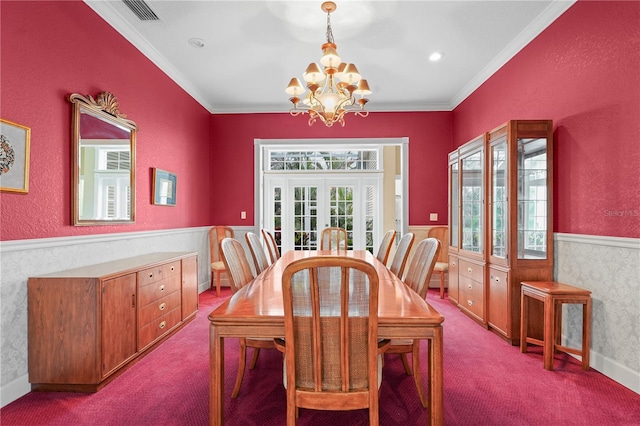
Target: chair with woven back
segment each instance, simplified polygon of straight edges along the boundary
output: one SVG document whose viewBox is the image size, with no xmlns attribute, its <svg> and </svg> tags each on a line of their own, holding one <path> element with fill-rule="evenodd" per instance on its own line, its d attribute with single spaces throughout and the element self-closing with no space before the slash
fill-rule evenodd
<svg viewBox="0 0 640 426">
<path fill-rule="evenodd" d="M 429 229 L 427 236 L 429 238 L 435 238 L 439 240 L 441 247 L 438 258 L 434 268 L 434 274 L 439 274 L 440 278 L 440 298 L 443 299 L 445 290 L 445 275 L 448 271 L 448 249 L 449 245 L 448 236 L 448 227 L 444 226 L 437 226 Z"/>
<path fill-rule="evenodd" d="M 418 243 L 412 258 L 407 268 L 407 272 L 403 282 L 410 288 L 417 293 L 423 298 L 426 298 L 428 287 L 440 250 L 441 243 L 436 238 L 426 238 Z M 421 403 L 426 409 L 427 405 L 427 398 L 423 389 L 419 364 L 419 352 L 420 340 L 406 339 L 392 339 L 389 346 L 387 348 L 386 353 L 393 354 L 400 354 L 407 375 L 412 375 L 412 371 L 409 367 L 406 353 L 412 353 L 413 376 Z"/>
<path fill-rule="evenodd" d="M 216 295 L 220 297 L 220 289 L 221 279 L 220 274 L 223 272 L 227 272 L 221 257 L 220 246 L 220 242 L 225 238 L 234 238 L 234 232 L 232 228 L 227 226 L 212 226 L 209 231 L 209 240 L 211 276 L 210 289 L 213 289 L 214 283 L 216 287 Z"/>
<path fill-rule="evenodd" d="M 233 238 L 224 238 L 220 244 L 223 261 L 228 272 L 232 290 L 234 294 L 254 279 L 252 271 L 244 249 L 241 243 L 237 240 Z M 249 338 L 241 338 L 240 341 L 238 371 L 236 381 L 231 397 L 235 398 L 239 393 L 245 370 L 246 360 L 246 348 L 250 347 L 254 348 L 253 357 L 250 365 L 250 369 L 254 368 L 258 358 L 260 349 L 265 348 L 275 348 L 273 339 Z"/>
<path fill-rule="evenodd" d="M 287 266 L 282 274 L 282 285 L 285 331 L 285 340 L 276 340 L 277 348 L 285 353 L 284 368 L 284 379 L 287 397 L 287 426 L 295 425 L 299 408 L 322 410 L 344 410 L 369 409 L 369 425 L 379 425 L 378 404 L 382 370 L 382 354 L 388 341 L 380 343 L 378 337 L 378 276 L 374 267 L 364 260 L 339 256 L 316 256 L 298 260 Z"/>
<path fill-rule="evenodd" d="M 399 278 L 402 279 L 404 271 L 410 251 L 414 242 L 415 238 L 415 234 L 410 232 L 405 234 L 401 237 L 392 260 L 392 262 L 389 268 L 391 272 Z"/>
<path fill-rule="evenodd" d="M 264 229 L 261 230 L 264 239 L 267 245 L 268 253 L 269 251 L 270 260 L 272 264 L 276 262 L 280 257 L 280 253 L 273 233 Z"/>
<path fill-rule="evenodd" d="M 320 244 L 320 250 L 347 250 L 348 246 L 347 236 L 347 232 L 344 228 L 336 227 L 329 227 L 323 229 L 321 233 Z"/>
<path fill-rule="evenodd" d="M 258 235 L 252 232 L 246 232 L 245 237 L 246 241 L 250 249 L 251 254 L 255 268 L 256 276 L 269 267 L 269 262 L 267 258 L 267 255 Z"/>
<path fill-rule="evenodd" d="M 396 234 L 396 230 L 388 230 L 384 235 L 377 252 L 376 257 L 380 262 L 386 265 L 389 257 L 390 252 L 394 242 Z"/>
</svg>

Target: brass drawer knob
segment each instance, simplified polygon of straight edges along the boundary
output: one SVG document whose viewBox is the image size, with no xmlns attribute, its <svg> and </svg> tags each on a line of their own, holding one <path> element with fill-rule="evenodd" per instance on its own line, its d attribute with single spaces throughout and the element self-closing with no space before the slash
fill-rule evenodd
<svg viewBox="0 0 640 426">
<path fill-rule="evenodd" d="M 467 269 L 469 274 L 470 273 L 472 272 L 472 268 L 468 267 L 470 268 Z"/>
<path fill-rule="evenodd" d="M 469 300 L 468 299 L 467 303 L 470 307 L 471 306 L 473 305 L 473 301 Z"/>
<path fill-rule="evenodd" d="M 165 328 L 166 324 L 166 321 L 162 321 L 159 325 L 160 330 L 161 329 Z"/>
<path fill-rule="evenodd" d="M 472 289 L 472 285 L 470 284 L 468 284 L 468 289 Z"/>
<path fill-rule="evenodd" d="M 166 302 L 164 302 L 159 305 L 159 310 L 163 311 L 166 307 Z"/>
<path fill-rule="evenodd" d="M 164 291 L 165 287 L 164 283 L 163 285 L 160 286 L 159 289 L 161 292 Z"/>
<path fill-rule="evenodd" d="M 153 277 L 153 273 L 150 273 L 149 276 L 150 279 L 154 278 Z"/>
</svg>

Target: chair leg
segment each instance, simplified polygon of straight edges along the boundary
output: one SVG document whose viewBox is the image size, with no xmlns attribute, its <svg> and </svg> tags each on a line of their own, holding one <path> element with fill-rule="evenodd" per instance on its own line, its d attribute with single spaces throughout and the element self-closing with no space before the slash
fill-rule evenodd
<svg viewBox="0 0 640 426">
<path fill-rule="evenodd" d="M 415 339 L 413 346 L 412 355 L 412 359 L 414 378 L 417 390 L 421 403 L 424 408 L 428 408 L 428 402 L 423 389 L 421 375 L 419 356 L 420 341 Z"/>
<path fill-rule="evenodd" d="M 213 289 L 214 281 L 215 271 L 213 270 L 211 270 L 210 288 L 211 291 Z"/>
<path fill-rule="evenodd" d="M 444 272 L 442 271 L 440 271 L 440 298 L 443 299 L 444 299 Z"/>
<path fill-rule="evenodd" d="M 407 358 L 406 353 L 400 353 L 401 357 L 405 371 L 407 375 L 412 375 L 412 372 L 410 367 L 409 366 Z"/>
<path fill-rule="evenodd" d="M 295 404 L 295 394 L 288 392 L 287 395 L 287 401 L 286 424 L 288 426 L 296 426 L 296 420 L 299 414 L 298 408 Z"/>
<path fill-rule="evenodd" d="M 244 338 L 240 338 L 239 343 L 240 347 L 239 348 L 239 352 L 238 371 L 235 385 L 231 395 L 232 399 L 233 398 L 237 397 L 241 386 L 245 369 L 246 359 L 246 341 Z"/>
<path fill-rule="evenodd" d="M 220 271 L 216 271 L 216 293 L 217 297 L 220 297 L 220 279 L 221 281 L 220 273 L 221 273 Z"/>
<path fill-rule="evenodd" d="M 254 348 L 252 360 L 249 368 L 252 369 L 254 368 L 257 362 L 260 351 L 260 348 Z"/>
</svg>

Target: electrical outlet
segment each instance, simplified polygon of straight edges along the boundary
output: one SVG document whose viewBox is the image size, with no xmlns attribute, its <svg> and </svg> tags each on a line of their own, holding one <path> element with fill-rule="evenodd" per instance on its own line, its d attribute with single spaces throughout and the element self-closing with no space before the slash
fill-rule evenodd
<svg viewBox="0 0 640 426">
<path fill-rule="evenodd" d="M 245 211 L 241 211 L 241 219 L 246 219 L 246 213 Z"/>
<path fill-rule="evenodd" d="M 438 214 L 436 213 L 430 213 L 430 221 L 438 221 Z"/>
</svg>

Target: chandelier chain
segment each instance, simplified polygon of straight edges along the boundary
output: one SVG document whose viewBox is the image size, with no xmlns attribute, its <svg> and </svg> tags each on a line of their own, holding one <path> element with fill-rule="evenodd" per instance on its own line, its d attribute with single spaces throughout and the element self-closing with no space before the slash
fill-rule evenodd
<svg viewBox="0 0 640 426">
<path fill-rule="evenodd" d="M 327 27 L 326 34 L 327 42 L 329 43 L 333 43 L 335 44 L 330 21 L 330 15 L 331 11 L 330 9 L 327 13 Z"/>
</svg>

